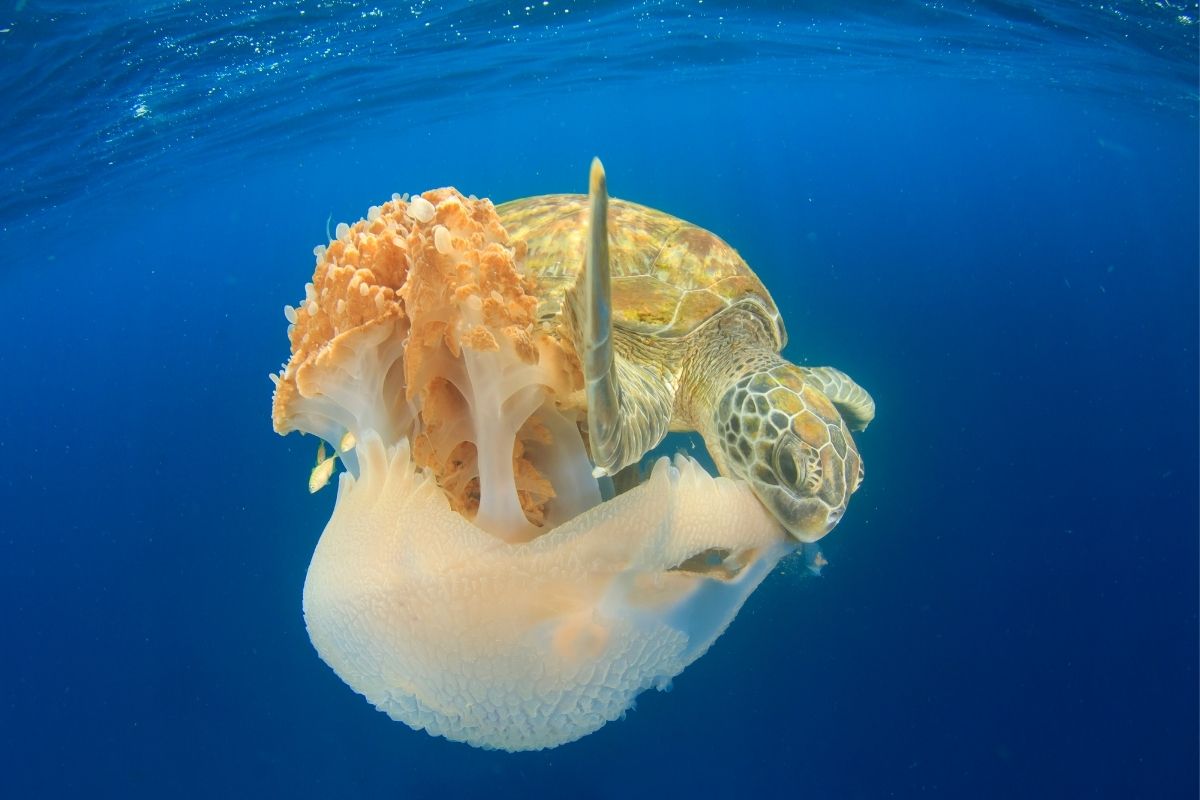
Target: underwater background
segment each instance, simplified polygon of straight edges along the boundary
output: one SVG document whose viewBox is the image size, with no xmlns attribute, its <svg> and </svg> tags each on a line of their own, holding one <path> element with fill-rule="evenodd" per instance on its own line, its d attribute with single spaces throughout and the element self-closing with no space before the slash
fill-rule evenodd
<svg viewBox="0 0 1200 800">
<path fill-rule="evenodd" d="M 1197 793 L 1197 335 L 1198 257 L 1197 6 L 1195 2 L 639 2 L 43 2 L 0 4 L 0 293 L 7 322 L 0 350 L 0 796 L 514 796 L 1195 797 Z M 726 634 L 665 693 L 648 691 L 625 718 L 558 750 L 510 755 L 442 741 L 389 720 L 348 689 L 312 651 L 299 606 L 305 571 L 335 494 L 306 492 L 317 442 L 271 432 L 269 375 L 288 355 L 283 305 L 298 302 L 328 228 L 391 196 L 446 185 L 495 200 L 584 189 L 591 156 L 604 158 L 611 192 L 701 224 L 735 245 L 772 291 L 789 329 L 788 358 L 843 368 L 876 397 L 878 418 L 858 439 L 867 479 L 823 549 L 831 564 L 820 579 L 786 561 L 749 600 Z"/>
</svg>

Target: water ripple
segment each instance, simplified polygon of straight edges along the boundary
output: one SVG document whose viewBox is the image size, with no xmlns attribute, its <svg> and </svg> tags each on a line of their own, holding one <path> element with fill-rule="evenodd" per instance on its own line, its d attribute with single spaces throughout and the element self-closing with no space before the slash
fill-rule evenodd
<svg viewBox="0 0 1200 800">
<path fill-rule="evenodd" d="M 94 191 L 170 154 L 217 165 L 343 134 L 348 127 L 368 126 L 379 108 L 406 108 L 414 118 L 435 119 L 453 115 L 467 97 L 476 105 L 589 84 L 698 79 L 723 71 L 745 78 L 757 74 L 798 78 L 903 73 L 1032 84 L 1147 104 L 1172 114 L 1196 115 L 1197 4 L 1193 2 L 1065 2 L 1040 5 L 984 0 L 953 5 L 940 2 L 824 2 L 782 11 L 778 3 L 651 0 L 635 3 L 528 0 L 521 2 L 414 2 L 402 7 L 364 0 L 259 0 L 255 2 L 19 2 L 1 20 L 0 135 L 6 156 L 0 170 L 6 190 L 0 196 L 0 226 L 35 214 L 85 190 Z"/>
</svg>

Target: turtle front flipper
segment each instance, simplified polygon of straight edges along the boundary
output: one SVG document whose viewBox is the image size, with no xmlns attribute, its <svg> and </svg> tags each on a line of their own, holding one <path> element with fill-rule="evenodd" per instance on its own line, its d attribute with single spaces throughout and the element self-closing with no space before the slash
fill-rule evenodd
<svg viewBox="0 0 1200 800">
<path fill-rule="evenodd" d="M 805 382 L 825 394 L 837 409 L 850 429 L 856 431 L 865 430 L 875 415 L 875 404 L 870 394 L 846 374 L 832 367 L 801 367 Z"/>
<path fill-rule="evenodd" d="M 597 475 L 612 474 L 637 461 L 666 435 L 674 400 L 662 377 L 647 367 L 633 364 L 614 351 L 608 223 L 608 199 L 604 169 L 597 157 L 591 164 L 589 184 L 589 218 L 585 268 L 583 276 L 582 308 L 578 309 L 579 324 L 577 337 L 585 380 L 590 451 Z"/>
</svg>

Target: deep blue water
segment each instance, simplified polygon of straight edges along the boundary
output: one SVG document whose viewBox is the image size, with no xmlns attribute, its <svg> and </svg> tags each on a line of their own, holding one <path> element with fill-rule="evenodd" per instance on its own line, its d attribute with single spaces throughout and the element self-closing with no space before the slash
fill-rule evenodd
<svg viewBox="0 0 1200 800">
<path fill-rule="evenodd" d="M 1198 256 L 1197 10 L 1196 3 L 998 3 L 813 4 L 800 11 L 755 3 L 503 4 L 27 2 L 0 8 L 0 237 L 6 329 L 0 352 L 0 642 L 0 793 L 4 796 L 615 796 L 1000 797 L 1195 797 L 1197 793 L 1197 334 Z M 787 569 L 768 578 L 719 642 L 665 693 L 646 693 L 626 719 L 556 751 L 514 755 L 480 751 L 413 732 L 372 709 L 317 659 L 304 630 L 299 591 L 334 493 L 306 493 L 313 441 L 271 432 L 269 373 L 288 355 L 281 307 L 300 298 L 328 219 L 353 221 L 390 194 L 448 185 L 495 200 L 584 188 L 588 161 L 603 156 L 612 192 L 695 221 L 734 243 L 771 289 L 789 327 L 792 360 L 844 368 L 875 395 L 879 417 L 858 439 L 868 473 L 843 522 L 823 543 L 831 565 L 820 580 Z"/>
</svg>

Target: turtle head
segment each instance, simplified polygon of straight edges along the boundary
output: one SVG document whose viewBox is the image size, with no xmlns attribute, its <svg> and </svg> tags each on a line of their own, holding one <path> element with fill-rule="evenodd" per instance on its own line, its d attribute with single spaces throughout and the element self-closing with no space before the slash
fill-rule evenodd
<svg viewBox="0 0 1200 800">
<path fill-rule="evenodd" d="M 862 462 L 845 421 L 826 394 L 806 379 L 807 371 L 782 360 L 769 367 L 740 375 L 719 398 L 708 438 L 709 449 L 722 473 L 747 481 L 763 503 L 793 536 L 803 542 L 815 542 L 831 530 L 841 518 L 851 494 L 858 488 L 863 476 Z"/>
</svg>

